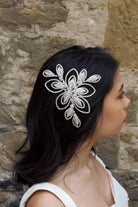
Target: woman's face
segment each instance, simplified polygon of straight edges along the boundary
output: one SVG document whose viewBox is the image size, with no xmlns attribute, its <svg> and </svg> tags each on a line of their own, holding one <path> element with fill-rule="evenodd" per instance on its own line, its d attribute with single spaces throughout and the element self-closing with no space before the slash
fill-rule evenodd
<svg viewBox="0 0 138 207">
<path fill-rule="evenodd" d="M 115 76 L 114 83 L 112 90 L 107 94 L 104 100 L 103 109 L 103 111 L 100 117 L 98 125 L 96 131 L 98 133 L 98 137 L 111 136 L 115 135 L 119 133 L 123 124 L 126 120 L 127 112 L 126 114 L 126 109 L 129 105 L 130 104 L 130 100 L 124 95 L 123 88 L 122 78 L 121 77 L 119 71 L 117 71 Z"/>
</svg>

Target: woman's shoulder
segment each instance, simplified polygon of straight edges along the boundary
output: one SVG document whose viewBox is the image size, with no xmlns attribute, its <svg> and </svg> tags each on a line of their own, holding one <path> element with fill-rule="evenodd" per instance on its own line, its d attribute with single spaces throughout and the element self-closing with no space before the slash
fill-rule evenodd
<svg viewBox="0 0 138 207">
<path fill-rule="evenodd" d="M 41 207 L 39 206 L 44 207 L 64 207 L 63 203 L 52 193 L 48 191 L 44 190 L 39 190 L 34 193 L 33 194 L 29 199 L 27 203 L 27 206 L 25 207 Z"/>
<path fill-rule="evenodd" d="M 45 207 L 60 207 L 67 206 L 76 207 L 75 203 L 74 202 L 66 192 L 56 185 L 51 183 L 45 182 L 41 183 L 35 184 L 28 189 L 23 196 L 21 200 L 20 205 L 19 207 L 24 207 L 26 206 L 25 204 L 27 203 L 27 207 L 40 207 L 38 206 Z"/>
</svg>

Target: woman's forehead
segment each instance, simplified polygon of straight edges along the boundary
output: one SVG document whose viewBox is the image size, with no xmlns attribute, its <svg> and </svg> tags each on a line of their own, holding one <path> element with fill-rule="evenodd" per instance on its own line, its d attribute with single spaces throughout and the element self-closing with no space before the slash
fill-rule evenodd
<svg viewBox="0 0 138 207">
<path fill-rule="evenodd" d="M 119 93 L 120 89 L 121 91 L 123 87 L 123 84 L 121 76 L 119 71 L 117 71 L 115 77 L 113 86 L 113 90 L 117 90 Z"/>
</svg>

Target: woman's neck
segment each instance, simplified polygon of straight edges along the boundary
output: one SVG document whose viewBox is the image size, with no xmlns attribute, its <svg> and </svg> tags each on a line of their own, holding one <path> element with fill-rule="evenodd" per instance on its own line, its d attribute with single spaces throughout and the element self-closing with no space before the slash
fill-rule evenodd
<svg viewBox="0 0 138 207">
<path fill-rule="evenodd" d="M 78 148 L 76 152 L 68 163 L 62 166 L 60 166 L 52 179 L 58 178 L 62 176 L 63 177 L 67 175 L 72 175 L 72 174 L 80 172 L 82 170 L 86 171 L 88 170 L 89 172 L 89 169 L 92 170 L 92 157 L 90 153 L 94 143 L 95 143 L 94 139 L 89 139 Z"/>
</svg>

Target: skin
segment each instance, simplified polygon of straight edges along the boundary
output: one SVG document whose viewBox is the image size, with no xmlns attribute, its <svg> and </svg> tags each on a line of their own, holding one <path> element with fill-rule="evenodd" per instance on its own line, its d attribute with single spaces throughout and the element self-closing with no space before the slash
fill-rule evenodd
<svg viewBox="0 0 138 207">
<path fill-rule="evenodd" d="M 114 204 L 114 199 L 111 190 L 109 180 L 107 173 L 101 164 L 92 156 L 90 156 L 90 151 L 92 147 L 97 140 L 102 137 L 115 135 L 119 133 L 124 122 L 126 117 L 126 108 L 130 105 L 130 100 L 123 94 L 122 87 L 123 83 L 119 71 L 117 71 L 114 81 L 113 89 L 107 94 L 105 98 L 103 107 L 103 111 L 99 119 L 99 121 L 93 137 L 82 145 L 80 149 L 76 153 L 76 154 L 64 168 L 59 168 L 55 176 L 49 181 L 57 185 L 69 194 L 74 201 L 78 207 L 101 207 L 109 207 Z M 32 195 L 28 202 L 27 207 L 64 207 L 63 203 L 54 195 L 46 191 L 38 191 Z"/>
</svg>

